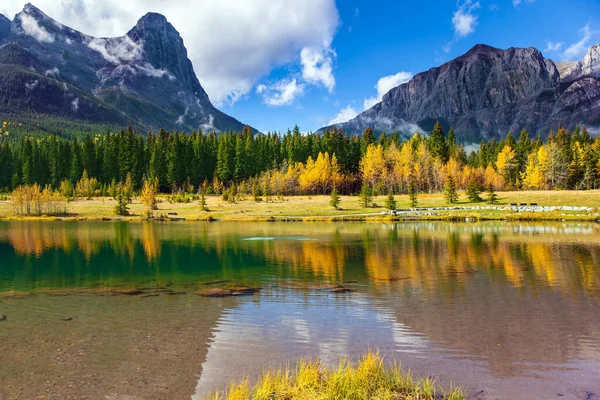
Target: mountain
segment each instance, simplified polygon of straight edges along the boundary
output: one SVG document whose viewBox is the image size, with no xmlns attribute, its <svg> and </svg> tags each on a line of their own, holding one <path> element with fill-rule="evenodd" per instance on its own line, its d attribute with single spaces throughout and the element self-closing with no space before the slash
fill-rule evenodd
<svg viewBox="0 0 600 400">
<path fill-rule="evenodd" d="M 378 132 L 389 132 L 397 130 L 410 135 L 416 127 L 429 132 L 438 119 L 446 128 L 453 126 L 461 141 L 468 142 L 504 137 L 509 131 L 518 132 L 524 128 L 535 134 L 546 136 L 560 124 L 566 127 L 572 127 L 576 124 L 600 125 L 600 45 L 593 46 L 584 59 L 578 62 L 556 64 L 534 48 L 511 48 L 503 50 L 484 45 L 477 45 L 465 54 L 441 66 L 416 75 L 408 82 L 389 91 L 380 102 L 348 122 L 337 125 L 349 133 L 359 133 L 370 127 Z"/>
<path fill-rule="evenodd" d="M 32 5 L 28 3 L 12 22 L 0 13 L 0 120 L 25 120 L 42 127 L 46 121 L 60 121 L 62 125 L 73 123 L 120 127 L 131 125 L 143 131 L 164 129 L 190 132 L 197 129 L 224 131 L 232 129 L 240 132 L 245 125 L 215 108 L 198 80 L 180 35 L 164 16 L 154 13 L 146 14 L 125 36 L 112 38 L 97 38 L 79 32 L 57 22 Z"/>
</svg>

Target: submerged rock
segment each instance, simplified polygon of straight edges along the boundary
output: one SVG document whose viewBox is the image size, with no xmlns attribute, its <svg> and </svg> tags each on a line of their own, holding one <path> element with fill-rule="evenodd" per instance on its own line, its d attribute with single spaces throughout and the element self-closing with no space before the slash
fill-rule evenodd
<svg viewBox="0 0 600 400">
<path fill-rule="evenodd" d="M 354 292 L 353 290 L 345 287 L 339 286 L 338 286 L 331 289 L 330 292 L 336 294 L 349 293 Z"/>
<path fill-rule="evenodd" d="M 204 297 L 214 298 L 227 297 L 247 295 L 252 295 L 259 292 L 260 288 L 251 288 L 243 286 L 237 286 L 229 288 L 215 288 L 199 291 L 195 293 L 198 295 Z"/>
</svg>

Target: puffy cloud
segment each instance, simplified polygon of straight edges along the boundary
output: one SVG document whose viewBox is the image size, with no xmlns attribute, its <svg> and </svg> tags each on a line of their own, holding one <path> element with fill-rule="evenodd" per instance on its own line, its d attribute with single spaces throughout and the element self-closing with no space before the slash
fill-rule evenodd
<svg viewBox="0 0 600 400">
<path fill-rule="evenodd" d="M 251 91 L 258 80 L 277 67 L 301 60 L 302 49 L 310 49 L 303 69 L 306 73 L 305 81 L 323 84 L 329 90 L 335 83 L 331 70 L 332 51 L 331 44 L 339 23 L 339 16 L 334 0 L 307 0 L 299 1 L 277 0 L 173 0 L 169 2 L 162 0 L 60 0 L 37 0 L 36 5 L 50 16 L 73 28 L 98 37 L 121 36 L 134 26 L 138 19 L 148 11 L 163 13 L 182 35 L 199 79 L 213 101 L 217 103 L 234 102 Z M 0 5 L 0 14 L 13 15 L 19 12 L 28 0 L 1 0 Z M 315 54 L 323 56 L 321 62 Z M 42 34 L 41 38 L 50 39 Z"/>
<path fill-rule="evenodd" d="M 45 42 L 50 43 L 55 41 L 55 38 L 43 27 L 39 25 L 35 18 L 29 15 L 24 13 L 20 17 L 21 26 L 25 34 L 33 37 L 37 40 L 41 42 Z"/>
<path fill-rule="evenodd" d="M 578 59 L 584 56 L 587 52 L 592 44 L 592 39 L 599 33 L 595 31 L 592 31 L 589 24 L 580 29 L 582 38 L 577 42 L 572 44 L 564 51 L 563 56 L 563 60 L 571 60 Z"/>
<path fill-rule="evenodd" d="M 303 48 L 301 52 L 302 75 L 304 80 L 310 83 L 317 84 L 321 84 L 327 88 L 331 93 L 335 86 L 335 79 L 333 75 L 332 62 L 332 57 L 336 54 L 327 46 L 321 49 L 315 48 Z"/>
<path fill-rule="evenodd" d="M 334 125 L 346 122 L 354 118 L 358 115 L 358 112 L 353 108 L 349 105 L 348 106 L 342 109 L 333 119 L 329 121 L 327 125 Z"/>
<path fill-rule="evenodd" d="M 464 37 L 474 32 L 477 24 L 477 16 L 473 14 L 473 10 L 480 8 L 480 2 L 473 3 L 472 0 L 466 0 L 458 9 L 454 14 L 452 19 L 452 23 L 454 28 L 455 34 L 458 37 Z"/>
<path fill-rule="evenodd" d="M 303 94 L 304 90 L 304 86 L 298 83 L 296 79 L 284 79 L 269 86 L 262 84 L 257 86 L 256 92 L 262 95 L 266 104 L 270 106 L 280 106 L 289 105 L 293 103 L 297 96 Z"/>
<path fill-rule="evenodd" d="M 364 101 L 364 109 L 366 110 L 370 108 L 382 100 L 383 96 L 392 89 L 402 84 L 407 82 L 411 79 L 413 75 L 409 72 L 401 71 L 394 75 L 385 76 L 379 79 L 375 87 L 377 90 L 377 97 L 366 98 Z"/>
</svg>

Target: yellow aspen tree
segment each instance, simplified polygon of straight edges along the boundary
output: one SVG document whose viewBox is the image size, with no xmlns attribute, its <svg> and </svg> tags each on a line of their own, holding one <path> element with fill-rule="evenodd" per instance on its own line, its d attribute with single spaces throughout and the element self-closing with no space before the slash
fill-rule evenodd
<svg viewBox="0 0 600 400">
<path fill-rule="evenodd" d="M 515 159 L 516 152 L 508 145 L 505 145 L 501 152 L 499 154 L 497 158 L 496 165 L 498 173 L 502 176 L 507 184 L 510 184 L 512 181 L 512 176 L 516 166 Z"/>
<path fill-rule="evenodd" d="M 383 151 L 383 147 L 380 145 L 371 144 L 367 147 L 367 151 L 360 161 L 360 171 L 363 178 L 363 182 L 370 184 L 371 187 L 375 188 L 379 183 L 385 169 L 385 161 Z"/>
</svg>

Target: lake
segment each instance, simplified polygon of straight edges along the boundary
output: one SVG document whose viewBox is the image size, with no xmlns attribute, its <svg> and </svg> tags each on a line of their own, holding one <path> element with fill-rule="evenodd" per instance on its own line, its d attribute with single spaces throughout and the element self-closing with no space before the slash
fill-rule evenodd
<svg viewBox="0 0 600 400">
<path fill-rule="evenodd" d="M 298 357 L 312 357 L 334 366 L 344 355 L 355 359 L 370 349 L 377 349 L 389 360 L 395 359 L 416 376 L 431 376 L 446 389 L 452 384 L 464 387 L 468 399 L 523 398 L 596 399 L 600 393 L 600 224 L 579 223 L 464 223 L 422 222 L 393 224 L 367 223 L 190 223 L 32 222 L 0 222 L 0 319 L 0 382 L 0 399 L 67 398 L 148 399 L 202 399 L 217 388 L 223 388 L 232 379 L 255 378 L 265 369 L 294 365 Z M 218 298 L 201 297 L 198 292 L 232 285 L 262 288 L 257 295 Z"/>
</svg>

